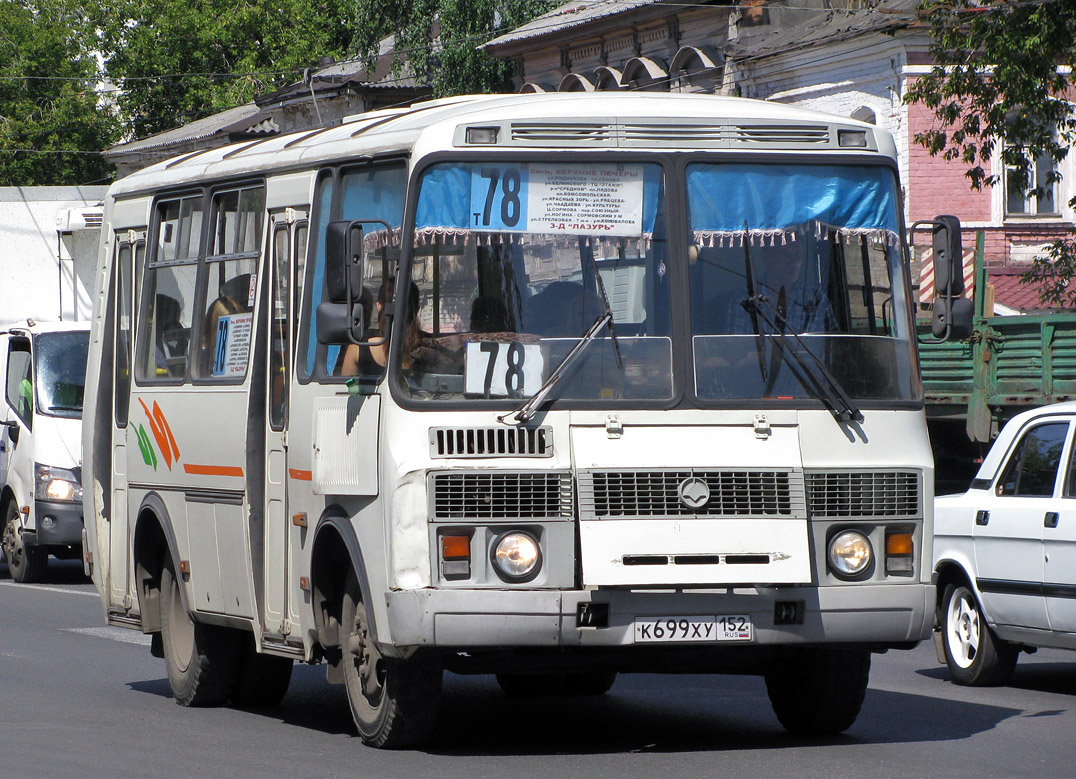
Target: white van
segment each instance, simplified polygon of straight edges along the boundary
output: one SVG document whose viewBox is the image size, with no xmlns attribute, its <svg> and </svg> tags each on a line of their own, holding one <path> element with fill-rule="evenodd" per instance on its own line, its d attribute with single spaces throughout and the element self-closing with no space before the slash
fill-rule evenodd
<svg viewBox="0 0 1076 779">
<path fill-rule="evenodd" d="M 41 323 L 30 321 L 0 329 L 0 360 L 4 373 L 4 400 L 0 407 L 0 517 L 2 521 L 2 552 L 12 578 L 19 582 L 36 581 L 45 573 L 49 553 L 62 558 L 81 557 L 83 530 L 81 473 L 81 434 L 84 382 L 89 334 L 89 323 Z"/>
</svg>

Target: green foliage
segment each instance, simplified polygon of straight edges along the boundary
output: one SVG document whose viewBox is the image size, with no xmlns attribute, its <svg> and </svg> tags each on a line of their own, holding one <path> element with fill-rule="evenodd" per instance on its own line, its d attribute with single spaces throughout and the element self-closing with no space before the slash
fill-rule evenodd
<svg viewBox="0 0 1076 779">
<path fill-rule="evenodd" d="M 349 52 L 356 19 L 352 0 L 193 0 L 184 3 L 171 0 L 115 0 L 100 6 L 101 43 L 109 76 L 124 88 L 118 99 L 132 136 L 141 138 L 240 104 L 299 79 L 305 68 L 316 66 L 319 56 L 345 57 Z"/>
<path fill-rule="evenodd" d="M 1076 284 L 1072 283 L 1076 275 L 1076 239 L 1056 239 L 1046 250 L 1046 256 L 1037 256 L 1033 261 L 1032 267 L 1020 277 L 1022 283 L 1041 283 L 1040 302 L 1047 308 L 1076 308 Z"/>
<path fill-rule="evenodd" d="M 1045 154 L 1059 164 L 1076 140 L 1076 109 L 1069 99 L 1075 86 L 1072 69 L 1064 66 L 1076 64 L 1076 4 L 1070 0 L 1044 0 L 1037 2 L 1002 0 L 950 0 L 924 3 L 920 12 L 930 26 L 933 39 L 931 52 L 937 64 L 906 93 L 905 102 L 920 102 L 933 110 L 937 121 L 932 129 L 915 135 L 915 141 L 934 155 L 967 164 L 966 174 L 973 189 L 1002 184 L 1002 174 L 992 172 L 991 162 L 999 143 L 1002 166 L 1009 171 L 1008 186 L 1029 189 L 1032 162 Z M 1036 258 L 1034 268 L 1023 278 L 1045 282 L 1042 302 L 1048 305 L 1074 301 L 1063 284 L 1071 277 L 1071 259 L 1076 253 L 1076 242 L 1070 239 L 1054 242 L 1047 257 Z M 1037 182 L 1037 190 L 1060 179 L 1054 168 L 1047 181 Z M 1061 263 L 1056 273 L 1048 271 L 1050 262 Z"/>
<path fill-rule="evenodd" d="M 390 4 L 380 0 L 357 0 L 358 22 L 355 41 L 358 51 L 371 58 L 377 54 L 379 41 L 390 35 L 395 35 L 394 72 L 428 78 L 436 97 L 473 93 L 492 93 L 511 90 L 511 66 L 478 49 L 480 45 L 513 28 L 519 26 L 558 5 L 550 0 L 399 0 Z"/>
<path fill-rule="evenodd" d="M 85 184 L 107 180 L 111 167 L 99 154 L 86 152 L 105 148 L 118 138 L 118 121 L 108 107 L 100 104 L 96 89 L 99 76 L 97 62 L 92 51 L 93 31 L 78 3 L 67 0 L 4 0 L 0 5 L 0 185 L 17 186 Z"/>
</svg>

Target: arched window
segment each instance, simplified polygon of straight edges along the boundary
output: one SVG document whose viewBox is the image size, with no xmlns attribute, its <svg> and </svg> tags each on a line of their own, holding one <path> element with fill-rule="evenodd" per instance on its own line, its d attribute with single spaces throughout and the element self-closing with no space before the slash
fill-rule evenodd
<svg viewBox="0 0 1076 779">
<path fill-rule="evenodd" d="M 671 62 L 669 71 L 672 78 L 670 88 L 676 91 L 687 92 L 718 93 L 723 82 L 724 66 L 724 59 L 720 53 L 708 47 L 685 46 L 678 51 Z"/>
<path fill-rule="evenodd" d="M 658 60 L 646 57 L 634 57 L 627 62 L 623 71 L 621 83 L 631 89 L 653 91 L 668 91 L 669 87 L 668 73 L 663 64 Z"/>
<path fill-rule="evenodd" d="M 594 85 L 587 77 L 574 73 L 568 73 L 561 81 L 557 90 L 561 92 L 589 92 L 594 91 Z"/>
</svg>

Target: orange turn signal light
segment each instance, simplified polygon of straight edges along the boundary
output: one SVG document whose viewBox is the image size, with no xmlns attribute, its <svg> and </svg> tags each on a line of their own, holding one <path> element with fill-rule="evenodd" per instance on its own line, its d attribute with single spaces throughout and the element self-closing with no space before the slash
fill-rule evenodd
<svg viewBox="0 0 1076 779">
<path fill-rule="evenodd" d="M 911 533 L 904 532 L 902 533 L 891 533 L 886 536 L 886 554 L 896 556 L 909 556 L 913 554 L 913 542 Z"/>
<path fill-rule="evenodd" d="M 441 537 L 441 547 L 442 559 L 446 560 L 461 559 L 470 559 L 470 540 L 469 536 L 463 535 L 445 535 Z"/>
</svg>

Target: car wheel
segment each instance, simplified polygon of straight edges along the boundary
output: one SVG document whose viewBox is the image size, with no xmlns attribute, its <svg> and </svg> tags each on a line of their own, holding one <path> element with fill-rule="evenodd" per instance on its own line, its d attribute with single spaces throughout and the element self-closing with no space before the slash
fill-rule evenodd
<svg viewBox="0 0 1076 779">
<path fill-rule="evenodd" d="M 177 703 L 184 706 L 205 707 L 222 705 L 232 694 L 235 687 L 241 635 L 237 630 L 194 622 L 184 606 L 180 592 L 180 587 L 170 560 L 166 560 L 161 576 L 160 619 L 163 651 L 169 683 Z"/>
<path fill-rule="evenodd" d="M 29 546 L 24 543 L 20 531 L 19 512 L 17 506 L 12 502 L 8 506 L 5 516 L 5 521 L 2 533 L 2 548 L 12 579 L 21 583 L 29 583 L 39 581 L 43 578 L 47 567 L 48 552 L 36 546 Z"/>
<path fill-rule="evenodd" d="M 354 722 L 362 741 L 371 746 L 389 749 L 417 746 L 429 738 L 436 723 L 442 684 L 442 668 L 439 660 L 427 658 L 400 659 L 383 656 L 372 639 L 369 618 L 355 574 L 350 572 L 345 585 L 341 613 L 341 623 L 343 635 L 342 658 L 346 691 Z"/>
<path fill-rule="evenodd" d="M 866 650 L 815 648 L 797 649 L 783 657 L 774 659 L 764 675 L 767 690 L 773 710 L 781 724 L 792 733 L 820 735 L 841 733 L 853 724 L 860 710 L 868 684 L 871 661 L 870 652 Z"/>
<path fill-rule="evenodd" d="M 1019 652 L 1017 648 L 997 638 L 990 629 L 973 592 L 964 584 L 951 584 L 944 590 L 943 603 L 943 645 L 946 662 L 955 683 L 970 686 L 982 686 L 1002 684 L 1010 678 L 1015 668 Z"/>
<path fill-rule="evenodd" d="M 295 662 L 289 658 L 257 653 L 253 634 L 247 633 L 242 637 L 235 686 L 231 698 L 236 705 L 246 707 L 264 707 L 276 705 L 283 699 L 288 689 Z"/>
</svg>

